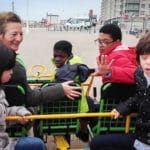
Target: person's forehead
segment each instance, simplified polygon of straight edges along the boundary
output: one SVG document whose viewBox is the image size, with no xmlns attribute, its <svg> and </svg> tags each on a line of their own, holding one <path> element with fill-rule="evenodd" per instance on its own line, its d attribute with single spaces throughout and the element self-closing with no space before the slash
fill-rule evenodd
<svg viewBox="0 0 150 150">
<path fill-rule="evenodd" d="M 8 30 L 13 31 L 17 31 L 15 30 L 19 31 L 17 30 L 22 31 L 22 25 L 20 23 L 16 23 L 10 22 L 11 23 L 6 23 L 5 28 L 6 31 L 10 31 Z"/>
<path fill-rule="evenodd" d="M 54 53 L 56 55 L 64 55 L 64 56 L 68 55 L 65 51 L 59 50 L 55 50 Z"/>
<path fill-rule="evenodd" d="M 109 34 L 104 33 L 100 33 L 99 36 L 100 39 L 112 39 L 111 35 Z"/>
</svg>

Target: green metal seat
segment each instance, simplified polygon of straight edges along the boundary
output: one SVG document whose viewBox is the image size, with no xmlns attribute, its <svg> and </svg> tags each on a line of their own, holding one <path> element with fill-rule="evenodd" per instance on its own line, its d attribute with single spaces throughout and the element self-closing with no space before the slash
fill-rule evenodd
<svg viewBox="0 0 150 150">
<path fill-rule="evenodd" d="M 80 123 L 78 118 L 65 118 L 61 119 L 47 119 L 41 120 L 39 122 L 39 134 L 40 136 L 49 135 L 69 135 L 72 133 L 77 133 L 77 132 L 79 128 Z M 80 113 L 80 98 L 75 100 L 70 100 L 66 98 L 59 101 L 52 103 L 48 103 L 50 104 L 40 106 L 40 114 L 67 114 L 76 113 Z M 47 86 L 49 86 L 49 84 L 44 84 L 43 87 L 44 88 Z M 53 86 L 53 83 L 52 84 Z"/>
<path fill-rule="evenodd" d="M 122 132 L 125 132 L 126 130 L 126 117 L 120 118 L 116 120 L 113 119 L 109 117 L 99 117 L 98 120 L 98 122 L 96 126 L 92 128 L 92 132 L 94 135 L 98 135 L 104 133 Z M 113 90 L 110 94 L 106 92 L 112 85 L 112 83 L 108 83 L 104 85 L 103 85 L 101 89 L 101 95 L 99 112 L 111 112 L 114 107 L 115 109 L 116 104 L 117 104 L 126 99 L 130 95 L 134 94 L 134 90 L 135 86 L 131 87 L 131 91 L 130 91 L 129 95 L 125 95 L 125 97 L 123 97 L 121 96 L 123 95 L 119 93 L 119 89 L 118 91 L 115 89 L 115 95 L 118 92 L 118 96 L 120 94 L 121 97 L 117 96 L 113 96 Z M 130 123 L 129 132 L 133 132 L 135 128 L 135 119 L 137 118 L 132 118 Z M 123 85 L 124 87 L 128 87 L 128 85 Z M 105 92 L 105 96 L 104 97 L 103 92 Z M 119 87 L 121 87 L 121 83 L 119 86 L 117 85 Z M 125 94 L 128 91 L 124 91 Z M 122 99 L 120 98 L 122 97 Z M 112 96 L 109 96 L 110 95 Z"/>
</svg>

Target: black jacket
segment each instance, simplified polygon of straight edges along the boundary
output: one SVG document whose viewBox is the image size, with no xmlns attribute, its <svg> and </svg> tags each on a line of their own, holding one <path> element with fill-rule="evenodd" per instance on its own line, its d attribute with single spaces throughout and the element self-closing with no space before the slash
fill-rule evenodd
<svg viewBox="0 0 150 150">
<path fill-rule="evenodd" d="M 62 85 L 61 84 L 57 84 L 53 86 L 50 86 L 46 88 L 40 89 L 31 89 L 27 82 L 26 70 L 25 69 L 19 62 L 16 62 L 16 64 L 14 68 L 13 69 L 13 75 L 10 81 L 7 83 L 5 84 L 21 85 L 25 90 L 26 94 L 24 95 L 20 95 L 12 90 L 12 88 L 4 88 L 6 94 L 6 98 L 8 101 L 10 105 L 23 105 L 23 104 L 27 106 L 36 106 L 42 104 L 46 104 L 50 102 L 55 102 L 53 101 L 59 100 L 65 97 Z"/>
<path fill-rule="evenodd" d="M 144 143 L 149 144 L 150 146 L 150 86 L 148 87 L 146 78 L 145 78 L 142 70 L 139 66 L 136 71 L 135 73 L 136 89 L 136 95 L 135 97 L 131 97 L 126 101 L 125 101 L 117 106 L 116 108 L 120 113 L 120 114 L 125 116 L 126 115 L 131 114 L 129 113 L 135 112 L 138 114 L 136 124 L 135 138 L 136 138 Z"/>
<path fill-rule="evenodd" d="M 69 64 L 66 64 L 60 68 L 57 69 L 55 76 L 55 81 L 60 83 L 63 82 L 71 80 L 73 80 L 78 83 L 80 84 L 81 83 L 86 81 L 92 72 L 94 72 L 93 69 L 89 69 L 87 65 L 78 63 L 72 65 L 68 63 Z"/>
</svg>

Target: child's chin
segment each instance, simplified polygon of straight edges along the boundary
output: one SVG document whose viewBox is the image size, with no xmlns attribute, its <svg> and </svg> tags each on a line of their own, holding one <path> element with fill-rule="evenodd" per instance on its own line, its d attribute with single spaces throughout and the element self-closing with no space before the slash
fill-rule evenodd
<svg viewBox="0 0 150 150">
<path fill-rule="evenodd" d="M 148 77 L 150 78 L 150 71 L 147 71 L 145 72 Z"/>
</svg>

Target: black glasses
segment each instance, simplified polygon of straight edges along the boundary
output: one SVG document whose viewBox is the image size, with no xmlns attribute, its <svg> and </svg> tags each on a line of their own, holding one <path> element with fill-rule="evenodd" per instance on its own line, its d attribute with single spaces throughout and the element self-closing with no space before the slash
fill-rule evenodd
<svg viewBox="0 0 150 150">
<path fill-rule="evenodd" d="M 99 45 L 103 45 L 101 44 L 106 45 L 108 45 L 114 42 L 115 41 L 109 41 L 111 42 L 107 41 L 102 41 L 98 39 L 97 39 L 93 41 L 96 43 L 94 44 Z"/>
</svg>

